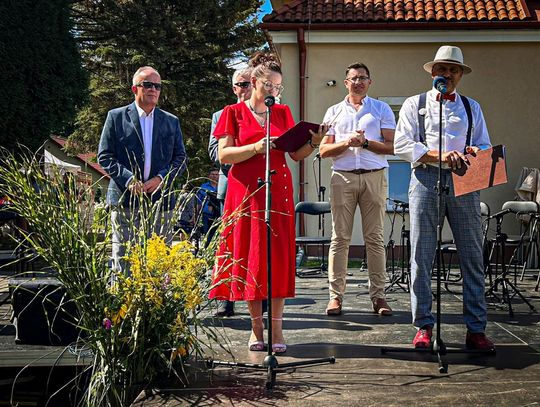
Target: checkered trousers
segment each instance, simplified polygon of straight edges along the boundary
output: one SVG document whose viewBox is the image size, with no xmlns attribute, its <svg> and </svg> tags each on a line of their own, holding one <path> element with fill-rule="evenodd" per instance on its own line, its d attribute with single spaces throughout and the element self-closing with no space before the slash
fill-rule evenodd
<svg viewBox="0 0 540 407">
<path fill-rule="evenodd" d="M 458 252 L 460 265 L 463 276 L 463 312 L 464 320 L 470 332 L 484 332 L 487 318 L 486 304 L 484 293 L 484 272 L 482 250 L 482 236 L 479 191 L 458 197 L 454 196 L 451 174 L 450 170 L 443 170 L 442 185 L 449 188 L 448 194 L 443 194 L 441 215 L 439 220 L 442 224 L 446 216 L 452 231 Z M 431 272 L 436 253 L 437 243 L 437 202 L 438 198 L 436 189 L 438 174 L 438 168 L 431 166 L 413 168 L 409 191 L 411 242 L 411 305 L 413 324 L 418 327 L 433 325 L 435 321 L 431 310 L 432 305 Z M 444 323 L 444 313 L 442 317 Z"/>
</svg>

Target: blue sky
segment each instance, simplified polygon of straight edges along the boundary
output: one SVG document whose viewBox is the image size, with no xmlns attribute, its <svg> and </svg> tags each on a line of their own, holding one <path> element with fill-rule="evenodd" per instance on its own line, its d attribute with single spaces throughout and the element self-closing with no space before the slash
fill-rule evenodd
<svg viewBox="0 0 540 407">
<path fill-rule="evenodd" d="M 261 20 L 264 15 L 269 14 L 272 10 L 272 8 L 270 0 L 265 0 L 263 4 L 259 13 L 259 20 Z"/>
<path fill-rule="evenodd" d="M 259 11 L 257 15 L 258 21 L 262 21 L 263 16 L 272 12 L 272 6 L 270 0 L 264 0 L 264 2 Z M 233 68 L 234 69 L 240 69 L 246 66 L 246 61 L 239 59 L 235 59 L 230 63 L 229 67 Z"/>
</svg>

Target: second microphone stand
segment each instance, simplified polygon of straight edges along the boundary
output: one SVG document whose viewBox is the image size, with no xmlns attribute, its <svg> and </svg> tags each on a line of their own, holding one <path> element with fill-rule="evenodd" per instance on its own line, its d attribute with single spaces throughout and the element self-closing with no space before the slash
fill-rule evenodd
<svg viewBox="0 0 540 407">
<path fill-rule="evenodd" d="M 325 194 L 326 188 L 322 184 L 322 176 L 321 165 L 322 158 L 319 152 L 314 156 L 317 161 L 318 167 L 318 191 L 317 196 L 319 202 L 325 202 Z M 318 236 L 323 237 L 325 236 L 325 214 L 323 213 L 318 215 L 318 232 L 319 232 Z M 322 249 L 322 259 L 320 268 L 322 273 L 327 272 L 327 266 L 324 262 L 324 244 L 321 249 Z"/>
<path fill-rule="evenodd" d="M 390 254 L 391 260 L 391 272 L 388 286 L 384 288 L 386 292 L 392 291 L 394 286 L 408 293 L 410 289 L 409 283 L 410 279 L 410 231 L 406 229 L 406 219 L 405 215 L 409 205 L 408 203 L 396 199 L 388 198 L 388 199 L 393 201 L 393 213 L 391 219 L 391 229 L 387 246 L 391 250 Z M 393 240 L 393 236 L 396 218 L 398 215 L 401 219 L 400 243 L 401 249 L 399 272 L 396 270 L 395 247 L 395 241 Z"/>
<path fill-rule="evenodd" d="M 268 347 L 267 354 L 261 364 L 228 362 L 216 361 L 210 362 L 210 365 L 222 365 L 234 367 L 241 367 L 267 371 L 266 384 L 266 389 L 271 390 L 275 385 L 277 373 L 283 373 L 295 368 L 328 363 L 332 364 L 336 362 L 334 357 L 309 360 L 279 364 L 278 360 L 272 349 L 272 334 L 273 330 L 272 325 L 272 273 L 271 238 L 272 234 L 271 225 L 271 205 L 272 199 L 271 184 L 272 186 L 271 178 L 276 172 L 271 169 L 271 151 L 270 128 L 271 111 L 270 107 L 275 104 L 275 99 L 272 95 L 265 98 L 266 112 L 266 162 L 265 181 L 259 180 L 259 187 L 265 186 L 265 222 L 267 229 L 267 243 L 266 247 L 267 255 L 267 281 L 268 321 Z"/>
</svg>

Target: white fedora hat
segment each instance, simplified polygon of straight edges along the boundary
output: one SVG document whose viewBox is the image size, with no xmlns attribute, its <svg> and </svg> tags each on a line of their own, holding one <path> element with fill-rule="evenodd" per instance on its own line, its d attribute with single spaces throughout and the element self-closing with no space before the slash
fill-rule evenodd
<svg viewBox="0 0 540 407">
<path fill-rule="evenodd" d="M 463 63 L 463 54 L 460 48 L 455 46 L 445 45 L 439 48 L 437 52 L 433 61 L 428 62 L 423 65 L 423 67 L 427 72 L 431 73 L 433 66 L 437 63 L 444 63 L 457 65 L 463 67 L 463 74 L 468 74 L 472 72 L 471 68 Z"/>
</svg>

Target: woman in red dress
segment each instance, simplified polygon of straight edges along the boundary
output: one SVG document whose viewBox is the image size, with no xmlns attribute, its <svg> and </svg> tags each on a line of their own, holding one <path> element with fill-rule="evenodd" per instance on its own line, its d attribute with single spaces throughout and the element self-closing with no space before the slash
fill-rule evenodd
<svg viewBox="0 0 540 407">
<path fill-rule="evenodd" d="M 221 163 L 233 164 L 229 172 L 227 192 L 222 219 L 226 225 L 222 235 L 212 280 L 214 286 L 210 293 L 210 298 L 235 301 L 242 300 L 247 301 L 252 323 L 252 331 L 248 344 L 249 350 L 264 351 L 262 308 L 262 300 L 267 297 L 267 228 L 265 222 L 265 187 L 259 187 L 258 179 L 265 180 L 266 124 L 265 96 L 278 96 L 283 89 L 281 68 L 276 57 L 272 54 L 256 53 L 249 62 L 252 68 L 251 81 L 253 91 L 249 100 L 225 107 L 213 133 L 219 140 L 218 154 Z M 271 169 L 276 171 L 271 180 L 272 203 L 271 208 L 272 303 L 272 350 L 276 353 L 286 352 L 282 329 L 282 318 L 285 298 L 295 296 L 295 215 L 294 211 L 292 177 L 286 162 L 285 153 L 281 151 L 271 150 Z M 288 106 L 276 104 L 271 109 L 270 137 L 272 141 L 295 124 Z M 322 125 L 318 134 L 312 133 L 311 141 L 288 155 L 297 162 L 311 154 L 323 138 L 327 128 Z"/>
</svg>

